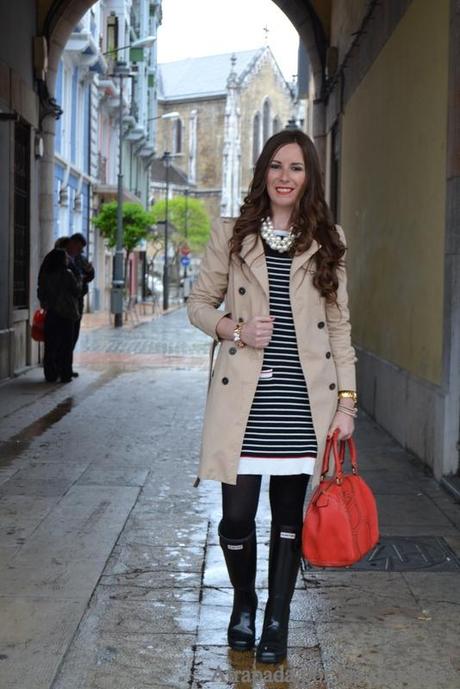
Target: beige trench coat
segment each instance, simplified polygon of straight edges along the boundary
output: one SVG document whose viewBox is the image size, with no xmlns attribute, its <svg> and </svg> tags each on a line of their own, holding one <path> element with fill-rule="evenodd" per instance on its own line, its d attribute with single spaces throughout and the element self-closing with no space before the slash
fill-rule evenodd
<svg viewBox="0 0 460 689">
<path fill-rule="evenodd" d="M 236 484 L 240 454 L 247 421 L 263 363 L 263 350 L 247 346 L 239 349 L 231 340 L 220 340 L 216 332 L 216 324 L 227 313 L 236 321 L 246 321 L 255 316 L 269 315 L 269 283 L 262 240 L 259 235 L 253 249 L 254 234 L 245 238 L 240 251 L 244 264 L 234 259 L 229 261 L 228 241 L 232 234 L 234 220 L 224 221 L 224 230 L 213 230 L 201 265 L 200 273 L 187 302 L 187 311 L 191 323 L 212 337 L 218 343 L 217 356 L 211 374 L 205 410 L 198 475 L 194 487 L 203 479 L 211 479 L 231 484 Z M 290 288 L 291 304 L 300 360 L 307 385 L 314 428 L 317 440 L 318 452 L 309 486 L 313 490 L 319 483 L 327 433 L 337 408 L 337 393 L 339 389 L 356 390 L 355 364 L 357 357 L 351 343 L 351 329 L 349 317 L 346 268 L 339 268 L 338 305 L 327 304 L 311 282 L 315 269 L 313 257 L 321 246 L 314 239 L 309 249 L 293 258 L 291 266 Z M 336 224 L 341 240 L 346 244 L 344 231 Z M 216 310 L 224 301 L 224 311 Z M 328 474 L 332 475 L 332 462 Z"/>
</svg>

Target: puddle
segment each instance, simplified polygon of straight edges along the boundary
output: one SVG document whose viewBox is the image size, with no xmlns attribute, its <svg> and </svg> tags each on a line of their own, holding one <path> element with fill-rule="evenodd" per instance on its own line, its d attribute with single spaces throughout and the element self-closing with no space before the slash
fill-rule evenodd
<svg viewBox="0 0 460 689">
<path fill-rule="evenodd" d="M 110 367 L 95 381 L 79 392 L 66 398 L 60 402 L 51 410 L 39 418 L 6 441 L 0 442 L 0 466 L 2 469 L 9 465 L 21 454 L 28 448 L 32 441 L 39 437 L 55 424 L 57 423 L 79 404 L 96 391 L 110 382 L 123 372 L 123 369 L 119 367 Z"/>
</svg>

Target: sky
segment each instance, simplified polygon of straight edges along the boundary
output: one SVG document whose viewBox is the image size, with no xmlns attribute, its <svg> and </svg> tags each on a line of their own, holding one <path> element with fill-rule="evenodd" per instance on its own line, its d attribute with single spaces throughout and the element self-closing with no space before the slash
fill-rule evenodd
<svg viewBox="0 0 460 689">
<path fill-rule="evenodd" d="M 272 0 L 192 0 L 162 0 L 163 20 L 158 30 L 158 63 L 169 62 L 182 59 L 258 48 L 266 44 L 264 27 L 268 27 L 268 43 L 286 80 L 291 82 L 293 74 L 297 74 L 298 35 L 290 21 Z"/>
</svg>

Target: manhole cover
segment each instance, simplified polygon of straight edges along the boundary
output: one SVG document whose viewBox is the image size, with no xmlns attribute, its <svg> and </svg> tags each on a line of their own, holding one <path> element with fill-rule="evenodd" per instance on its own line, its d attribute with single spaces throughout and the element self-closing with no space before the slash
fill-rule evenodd
<svg viewBox="0 0 460 689">
<path fill-rule="evenodd" d="M 443 537 L 428 536 L 408 537 L 402 537 L 382 536 L 376 546 L 360 561 L 349 567 L 314 567 L 305 560 L 306 570 L 337 571 L 349 570 L 382 571 L 413 571 L 418 570 L 438 572 L 451 571 L 460 571 L 460 559 L 451 548 Z"/>
</svg>

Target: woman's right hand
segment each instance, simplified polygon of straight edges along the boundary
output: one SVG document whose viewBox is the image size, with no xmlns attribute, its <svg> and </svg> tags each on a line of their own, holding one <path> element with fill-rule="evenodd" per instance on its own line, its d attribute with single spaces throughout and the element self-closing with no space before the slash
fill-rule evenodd
<svg viewBox="0 0 460 689">
<path fill-rule="evenodd" d="M 242 325 L 240 334 L 242 342 L 245 344 L 255 348 L 265 348 L 270 342 L 273 331 L 273 322 L 275 318 L 274 316 L 255 316 Z"/>
</svg>

